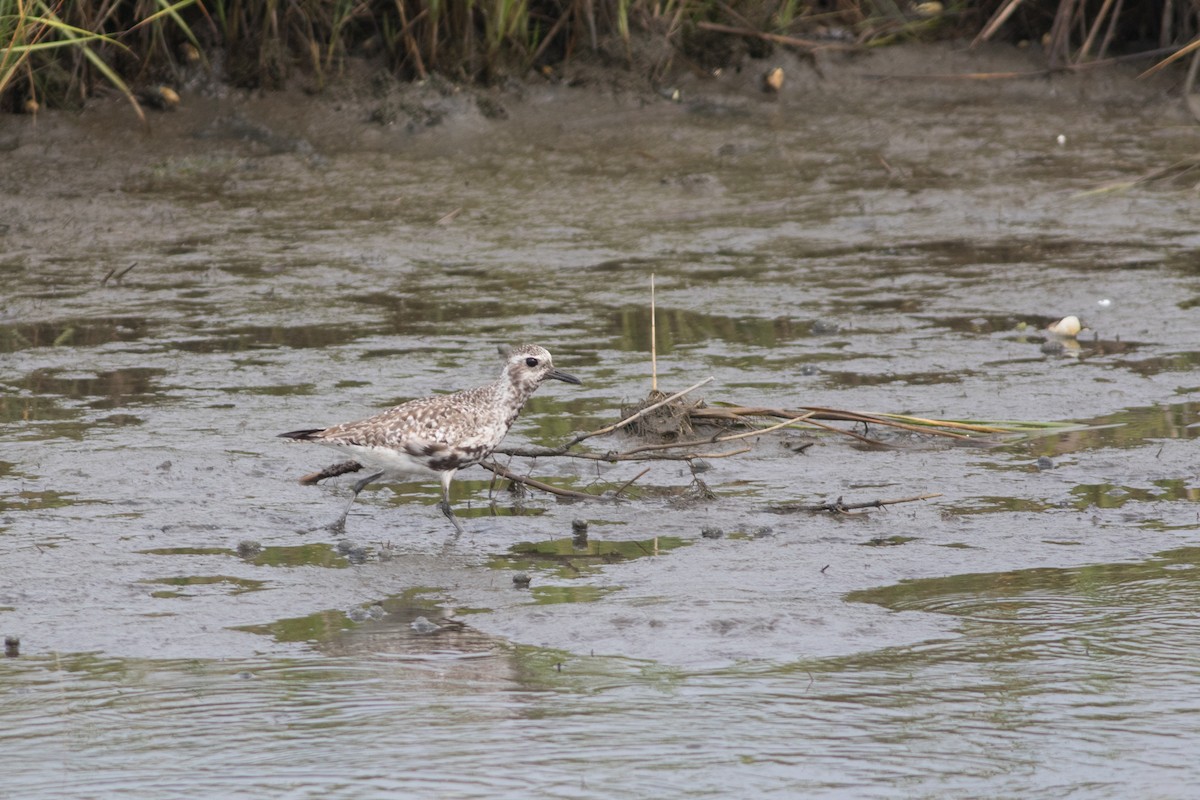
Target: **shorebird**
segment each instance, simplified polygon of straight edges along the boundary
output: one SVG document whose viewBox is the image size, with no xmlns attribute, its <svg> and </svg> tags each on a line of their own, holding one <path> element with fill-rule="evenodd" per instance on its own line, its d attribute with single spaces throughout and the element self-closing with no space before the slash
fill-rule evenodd
<svg viewBox="0 0 1200 800">
<path fill-rule="evenodd" d="M 349 504 L 333 528 L 342 525 L 361 489 L 382 478 L 402 479 L 438 476 L 443 491 L 439 508 L 461 534 L 463 530 L 450 505 L 449 488 L 456 471 L 481 462 L 500 444 L 526 402 L 546 379 L 581 385 L 580 379 L 554 368 L 550 352 L 537 345 L 527 344 L 515 347 L 499 347 L 505 365 L 498 380 L 490 384 L 450 394 L 415 399 L 368 418 L 321 429 L 307 429 L 278 434 L 284 438 L 327 445 L 351 457 L 354 461 L 334 466 L 316 475 L 320 478 L 358 470 L 358 465 L 374 471 L 354 484 Z M 301 482 L 315 482 L 310 475 Z"/>
</svg>

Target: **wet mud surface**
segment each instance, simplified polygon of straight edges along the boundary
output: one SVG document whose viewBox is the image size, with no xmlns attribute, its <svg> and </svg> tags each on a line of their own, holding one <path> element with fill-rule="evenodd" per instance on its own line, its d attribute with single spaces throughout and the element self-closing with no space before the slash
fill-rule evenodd
<svg viewBox="0 0 1200 800">
<path fill-rule="evenodd" d="M 877 76 L 1031 67 L 1024 54 L 911 50 L 842 63 L 824 76 L 790 61 L 784 93 L 762 96 L 751 74 L 678 79 L 682 99 L 537 86 L 503 98 L 506 120 L 459 107 L 434 125 L 380 124 L 375 98 L 309 103 L 290 96 L 194 98 L 143 133 L 116 103 L 73 116 L 0 120 L 0 244 L 0 632 L 21 638 L 21 657 L 0 661 L 7 785 L 24 796 L 162 797 L 196 790 L 248 796 L 674 797 L 798 791 L 813 797 L 1063 797 L 1120 797 L 1150 783 L 1165 797 L 1189 797 L 1196 786 L 1197 597 L 1200 554 L 1198 247 L 1192 186 L 1172 179 L 1118 186 L 1195 154 L 1197 138 L 1170 86 L 1138 83 L 1121 71 L 994 84 Z M 323 528 L 341 512 L 353 475 L 313 488 L 295 479 L 338 460 L 337 454 L 276 439 L 278 432 L 358 418 L 409 398 L 489 382 L 499 370 L 496 343 L 537 341 L 585 385 L 542 387 L 505 442 L 549 444 L 612 422 L 649 391 L 649 274 L 656 275 L 659 387 L 674 392 L 710 375 L 705 400 L 776 407 L 821 406 L 955 419 L 1075 421 L 1088 427 L 981 447 L 886 433 L 886 449 L 800 430 L 763 436 L 744 454 L 689 464 L 512 459 L 509 468 L 581 492 L 628 486 L 616 500 L 574 501 L 511 493 L 480 468 L 461 472 L 452 497 L 468 532 L 454 538 L 430 483 L 379 485 L 363 491 L 342 533 Z M 778 503 L 862 502 L 928 493 L 941 496 L 852 516 L 772 513 Z M 1088 325 L 1077 341 L 1049 342 L 1043 326 L 1070 313 Z M 586 443 L 599 453 L 638 444 L 618 434 Z M 588 542 L 572 541 L 574 521 L 587 522 Z"/>
</svg>

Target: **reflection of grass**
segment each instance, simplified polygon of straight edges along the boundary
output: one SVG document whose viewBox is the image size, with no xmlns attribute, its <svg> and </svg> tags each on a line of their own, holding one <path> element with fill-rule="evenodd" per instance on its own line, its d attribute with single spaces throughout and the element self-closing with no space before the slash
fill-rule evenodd
<svg viewBox="0 0 1200 800">
<path fill-rule="evenodd" d="M 48 420 L 65 420 L 74 418 L 79 416 L 79 411 L 72 409 L 64 409 L 51 398 L 30 396 L 20 397 L 9 396 L 0 398 L 0 422 L 5 423 L 26 422 Z"/>
<path fill-rule="evenodd" d="M 76 347 L 101 345 L 116 341 L 133 341 L 143 337 L 146 333 L 147 324 L 145 319 L 137 317 L 100 317 L 47 322 L 32 322 L 0 327 L 0 352 L 14 352 L 27 348 L 50 347 L 68 344 Z"/>
<path fill-rule="evenodd" d="M 1130 502 L 1179 501 L 1195 501 L 1200 499 L 1200 487 L 1189 485 L 1190 481 L 1183 479 L 1165 479 L 1152 482 L 1163 491 L 1161 491 L 1108 484 L 1084 484 L 1073 487 L 1069 492 L 1077 498 L 1074 507 L 1079 510 L 1085 510 L 1089 508 L 1119 508 Z"/>
<path fill-rule="evenodd" d="M 286 567 L 313 566 L 331 568 L 343 568 L 349 566 L 349 562 L 328 543 L 313 543 L 304 545 L 264 547 L 245 559 L 249 563 L 259 566 Z M 154 548 L 138 551 L 142 555 L 184 556 L 188 555 L 203 556 L 209 555 L 238 556 L 237 552 L 229 548 L 213 547 L 169 547 L 165 548 Z"/>
<path fill-rule="evenodd" d="M 267 396 L 287 396 L 308 395 L 314 392 L 315 386 L 310 383 L 293 384 L 233 386 L 219 387 L 218 391 L 228 394 L 243 394 Z"/>
<path fill-rule="evenodd" d="M 1192 401 L 1175 404 L 1124 409 L 1112 414 L 1087 420 L 1078 429 L 1053 432 L 1047 430 L 1048 435 L 1040 437 L 1029 447 L 1030 454 L 1053 456 L 1105 447 L 1126 448 L 1144 446 L 1149 439 L 1192 439 L 1200 436 L 1200 426 L 1195 425 L 1200 410 L 1200 406 Z"/>
<path fill-rule="evenodd" d="M 657 349 L 659 353 L 670 353 L 678 346 L 710 341 L 717 339 L 736 344 L 772 348 L 808 334 L 811 325 L 786 318 L 768 319 L 702 313 L 688 310 L 658 308 L 655 319 Z M 640 352 L 649 350 L 650 334 L 650 309 L 643 306 L 632 306 L 617 310 L 610 321 L 609 332 L 616 337 L 614 344 L 618 349 L 629 352 Z"/>
<path fill-rule="evenodd" d="M 271 636 L 280 642 L 331 642 L 347 632 L 361 626 L 364 622 L 354 622 L 343 610 L 323 610 L 302 617 L 281 619 L 267 624 L 243 626 L 234 629 L 252 633 Z M 370 603 L 365 606 L 380 606 L 384 612 L 382 620 L 393 627 L 410 622 L 418 616 L 435 619 L 441 616 L 443 612 L 437 601 L 425 595 L 436 594 L 439 590 L 427 587 L 415 587 L 399 595 L 389 597 L 378 603 Z"/>
<path fill-rule="evenodd" d="M 494 557 L 487 565 L 495 569 L 512 570 L 528 570 L 539 569 L 561 578 L 571 578 L 596 573 L 605 565 L 670 551 L 687 543 L 679 537 L 660 537 L 641 541 L 609 541 L 589 540 L 585 548 L 576 548 L 571 538 L 558 539 L 535 543 L 520 543 L 511 547 L 509 555 Z"/>
<path fill-rule="evenodd" d="M 283 619 L 269 624 L 241 626 L 234 629 L 257 634 L 271 636 L 280 642 L 298 642 L 329 641 L 344 631 L 356 627 L 357 623 L 353 622 L 341 610 L 326 610 L 302 617 Z"/>
<path fill-rule="evenodd" d="M 1046 502 L 1025 498 L 998 496 L 980 496 L 972 498 L 963 505 L 954 506 L 952 510 L 955 514 L 962 515 L 1001 513 L 1038 513 L 1050 510 L 1054 507 Z"/>
<path fill-rule="evenodd" d="M 878 547 L 899 546 L 917 540 L 918 537 L 895 535 L 885 537 L 875 537 L 859 544 L 865 546 Z"/>
<path fill-rule="evenodd" d="M 169 547 L 165 548 L 153 548 L 137 551 L 139 554 L 172 556 L 177 555 L 230 555 L 234 552 L 226 548 L 210 547 Z"/>
<path fill-rule="evenodd" d="M 235 595 L 247 592 L 261 590 L 265 585 L 265 581 L 221 575 L 212 576 L 178 576 L 140 581 L 141 583 L 156 584 L 178 587 L 197 587 L 214 586 L 223 588 L 229 594 Z M 152 592 L 152 596 L 160 598 L 188 597 L 194 593 L 177 590 L 159 590 Z"/>
<path fill-rule="evenodd" d="M 13 510 L 28 510 L 65 507 L 73 504 L 74 493 L 66 493 L 54 491 L 21 491 L 7 497 L 0 499 L 0 511 Z"/>
<path fill-rule="evenodd" d="M 1079 607 L 1085 615 L 1093 602 L 1103 609 L 1111 598 L 1129 590 L 1154 590 L 1166 595 L 1179 587 L 1194 593 L 1200 584 L 1200 547 L 1188 547 L 1161 552 L 1146 562 L 1106 564 L 1069 568 L 1036 568 L 997 573 L 981 573 L 905 581 L 894 585 L 850 592 L 845 596 L 848 601 L 872 603 L 894 610 L 918 610 L 998 620 L 1052 621 L 1054 608 L 1061 615 L 1069 614 Z M 1076 598 L 1086 601 L 1082 606 L 1074 606 L 1069 601 Z M 1061 598 L 1056 605 L 1047 606 L 1047 598 Z"/>
<path fill-rule="evenodd" d="M 563 603 L 593 602 L 598 600 L 602 597 L 615 591 L 619 588 L 614 586 L 602 587 L 582 585 L 583 586 L 535 586 L 531 588 L 531 594 L 536 604 L 545 605 Z"/>
</svg>

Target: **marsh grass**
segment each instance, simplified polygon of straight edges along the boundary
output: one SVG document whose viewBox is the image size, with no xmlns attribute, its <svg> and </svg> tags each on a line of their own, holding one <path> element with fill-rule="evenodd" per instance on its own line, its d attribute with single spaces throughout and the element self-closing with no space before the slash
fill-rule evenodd
<svg viewBox="0 0 1200 800">
<path fill-rule="evenodd" d="M 42 105 L 73 105 L 105 86 L 115 88 L 138 107 L 133 87 L 154 83 L 179 84 L 189 72 L 204 67 L 211 78 L 246 87 L 278 87 L 299 73 L 318 89 L 340 73 L 349 56 L 378 59 L 402 79 L 423 79 L 436 72 L 457 81 L 487 83 L 534 69 L 553 77 L 574 60 L 593 53 L 607 66 L 631 66 L 655 78 L 675 66 L 708 69 L 735 64 L 745 57 L 764 57 L 779 48 L 812 53 L 825 49 L 854 49 L 919 38 L 971 35 L 977 44 L 989 40 L 1028 41 L 1043 48 L 1050 68 L 1072 68 L 1099 61 L 1117 50 L 1169 54 L 1178 50 L 1198 32 L 1196 3 L 1174 0 L 1131 3 L 1117 0 L 611 0 L 0 0 L 0 109 L 35 110 Z"/>
<path fill-rule="evenodd" d="M 175 40 L 196 40 L 180 11 L 195 4 L 197 0 L 159 0 L 83 2 L 40 0 L 0 0 L 0 105 L 12 109 L 35 110 L 46 100 L 59 105 L 82 101 L 102 82 L 116 89 L 130 101 L 138 115 L 143 114 L 128 81 L 145 77 L 142 69 L 163 57 L 171 60 L 170 43 Z"/>
</svg>

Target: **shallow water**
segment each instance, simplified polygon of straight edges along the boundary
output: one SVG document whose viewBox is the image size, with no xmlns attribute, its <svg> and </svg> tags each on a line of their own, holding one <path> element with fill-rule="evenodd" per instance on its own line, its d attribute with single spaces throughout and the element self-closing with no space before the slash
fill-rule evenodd
<svg viewBox="0 0 1200 800">
<path fill-rule="evenodd" d="M 193 138 L 213 108 L 162 118 L 130 159 L 109 158 L 129 121 L 113 110 L 31 131 L 0 121 L 0 142 L 11 143 L 0 266 L 0 631 L 21 637 L 21 657 L 0 660 L 0 762 L 6 790 L 23 797 L 387 797 L 1065 797 L 1194 797 L 1200 784 L 1196 599 L 1200 544 L 1198 278 L 1192 192 L 1169 181 L 1093 193 L 1194 153 L 1195 136 L 1175 107 L 1115 78 L 1067 78 L 987 89 L 858 83 L 849 64 L 843 84 L 806 83 L 775 101 L 722 84 L 685 83 L 684 105 L 539 90 L 499 124 L 465 114 L 420 133 L 295 118 L 268 97 L 238 110 L 312 146 L 285 153 L 237 138 Z M 656 274 L 659 383 L 672 391 L 713 375 L 706 400 L 778 407 L 819 406 L 953 418 L 1077 421 L 1089 427 L 988 447 L 957 447 L 904 434 L 875 449 L 834 436 L 772 435 L 695 473 L 685 464 L 513 459 L 512 468 L 578 491 L 626 486 L 619 499 L 587 503 L 511 495 L 478 469 L 462 473 L 453 495 L 469 532 L 453 539 L 428 484 L 379 485 L 363 492 L 342 536 L 321 527 L 338 515 L 352 479 L 300 487 L 294 480 L 338 456 L 272 438 L 276 432 L 355 418 L 411 397 L 491 380 L 496 342 L 537 340 L 584 386 L 546 385 L 529 404 L 507 443 L 552 443 L 611 422 L 649 390 L 649 274 Z M 927 493 L 941 496 L 850 517 L 770 513 L 770 504 L 905 498 Z M 1060 350 L 1043 348 L 1046 322 L 1079 313 L 1091 329 Z M 572 520 L 588 522 L 588 547 L 572 544 Z M 591 442 L 599 453 L 632 444 L 619 436 Z"/>
</svg>

